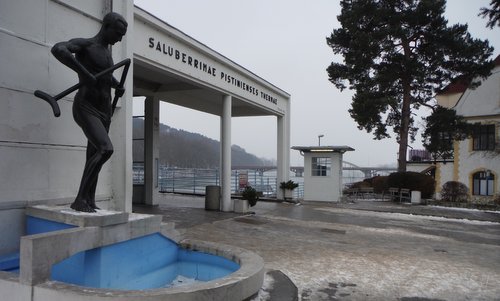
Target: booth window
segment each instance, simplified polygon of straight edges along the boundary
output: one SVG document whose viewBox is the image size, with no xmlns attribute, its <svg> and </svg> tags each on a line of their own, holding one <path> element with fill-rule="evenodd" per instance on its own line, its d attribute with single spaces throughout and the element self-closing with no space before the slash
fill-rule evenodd
<svg viewBox="0 0 500 301">
<path fill-rule="evenodd" d="M 473 150 L 495 150 L 495 125 L 490 124 L 488 125 L 479 125 L 474 128 L 473 135 Z"/>
<path fill-rule="evenodd" d="M 312 157 L 312 176 L 330 176 L 331 174 L 331 158 L 327 157 Z"/>
<path fill-rule="evenodd" d="M 481 172 L 477 172 L 473 174 L 473 195 L 478 195 L 493 196 L 494 176 L 491 172 L 486 172 L 482 171 Z"/>
</svg>

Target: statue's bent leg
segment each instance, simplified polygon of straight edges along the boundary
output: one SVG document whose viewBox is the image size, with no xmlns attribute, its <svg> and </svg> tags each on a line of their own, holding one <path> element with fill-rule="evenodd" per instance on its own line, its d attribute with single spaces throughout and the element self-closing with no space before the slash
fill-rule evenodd
<svg viewBox="0 0 500 301">
<path fill-rule="evenodd" d="M 89 142 L 90 149 L 88 150 L 86 163 L 84 169 L 78 194 L 74 202 L 71 207 L 78 211 L 91 212 L 95 212 L 95 188 L 97 184 L 98 175 L 103 165 L 111 156 L 113 152 L 113 147 L 108 135 L 107 130 L 108 126 L 105 126 L 101 119 L 83 110 L 74 110 L 75 121 L 80 125 Z"/>
<path fill-rule="evenodd" d="M 87 198 L 87 203 L 91 208 L 96 209 L 100 209 L 96 204 L 95 200 L 95 196 L 98 179 L 98 175 L 95 177 L 90 185 L 90 187 L 89 194 Z M 87 146 L 87 158 L 86 160 L 88 161 L 96 151 L 96 150 L 92 143 L 89 142 Z M 100 173 L 99 169 L 98 174 Z"/>
</svg>

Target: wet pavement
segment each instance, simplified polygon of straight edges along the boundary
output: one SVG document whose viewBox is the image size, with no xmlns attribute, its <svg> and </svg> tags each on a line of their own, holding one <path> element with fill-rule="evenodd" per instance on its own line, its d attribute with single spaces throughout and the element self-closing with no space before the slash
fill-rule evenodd
<svg viewBox="0 0 500 301">
<path fill-rule="evenodd" d="M 160 205 L 154 207 L 134 206 L 134 212 L 162 214 L 165 222 L 176 222 L 176 229 L 186 238 L 206 240 L 238 246 L 255 252 L 263 258 L 268 269 L 283 272 L 298 287 L 299 300 L 500 300 L 500 213 L 437 207 L 404 205 L 390 202 L 372 201 L 360 201 L 336 204 L 316 202 L 309 202 L 297 205 L 289 203 L 261 202 L 251 209 L 256 214 L 244 215 L 204 210 L 204 197 L 164 194 L 159 201 Z M 272 278 L 266 284 L 257 300 L 278 300 L 278 296 L 273 297 Z"/>
</svg>

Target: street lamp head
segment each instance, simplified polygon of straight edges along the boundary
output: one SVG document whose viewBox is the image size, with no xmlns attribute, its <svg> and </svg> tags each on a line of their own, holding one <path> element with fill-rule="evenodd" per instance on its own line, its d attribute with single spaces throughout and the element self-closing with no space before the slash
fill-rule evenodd
<svg viewBox="0 0 500 301">
<path fill-rule="evenodd" d="M 324 137 L 323 133 L 322 135 L 321 133 L 319 136 L 318 134 L 318 146 L 321 146 L 321 143 L 320 142 L 322 137 Z"/>
</svg>

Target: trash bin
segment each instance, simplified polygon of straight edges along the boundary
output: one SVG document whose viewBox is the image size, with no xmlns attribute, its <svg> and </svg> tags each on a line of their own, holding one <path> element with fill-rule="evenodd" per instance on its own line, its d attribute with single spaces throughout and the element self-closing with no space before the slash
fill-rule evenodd
<svg viewBox="0 0 500 301">
<path fill-rule="evenodd" d="M 221 186 L 211 185 L 210 186 L 206 186 L 205 201 L 205 210 L 220 210 L 220 204 Z"/>
<path fill-rule="evenodd" d="M 421 192 L 419 191 L 411 191 L 411 204 L 421 204 Z"/>
</svg>

